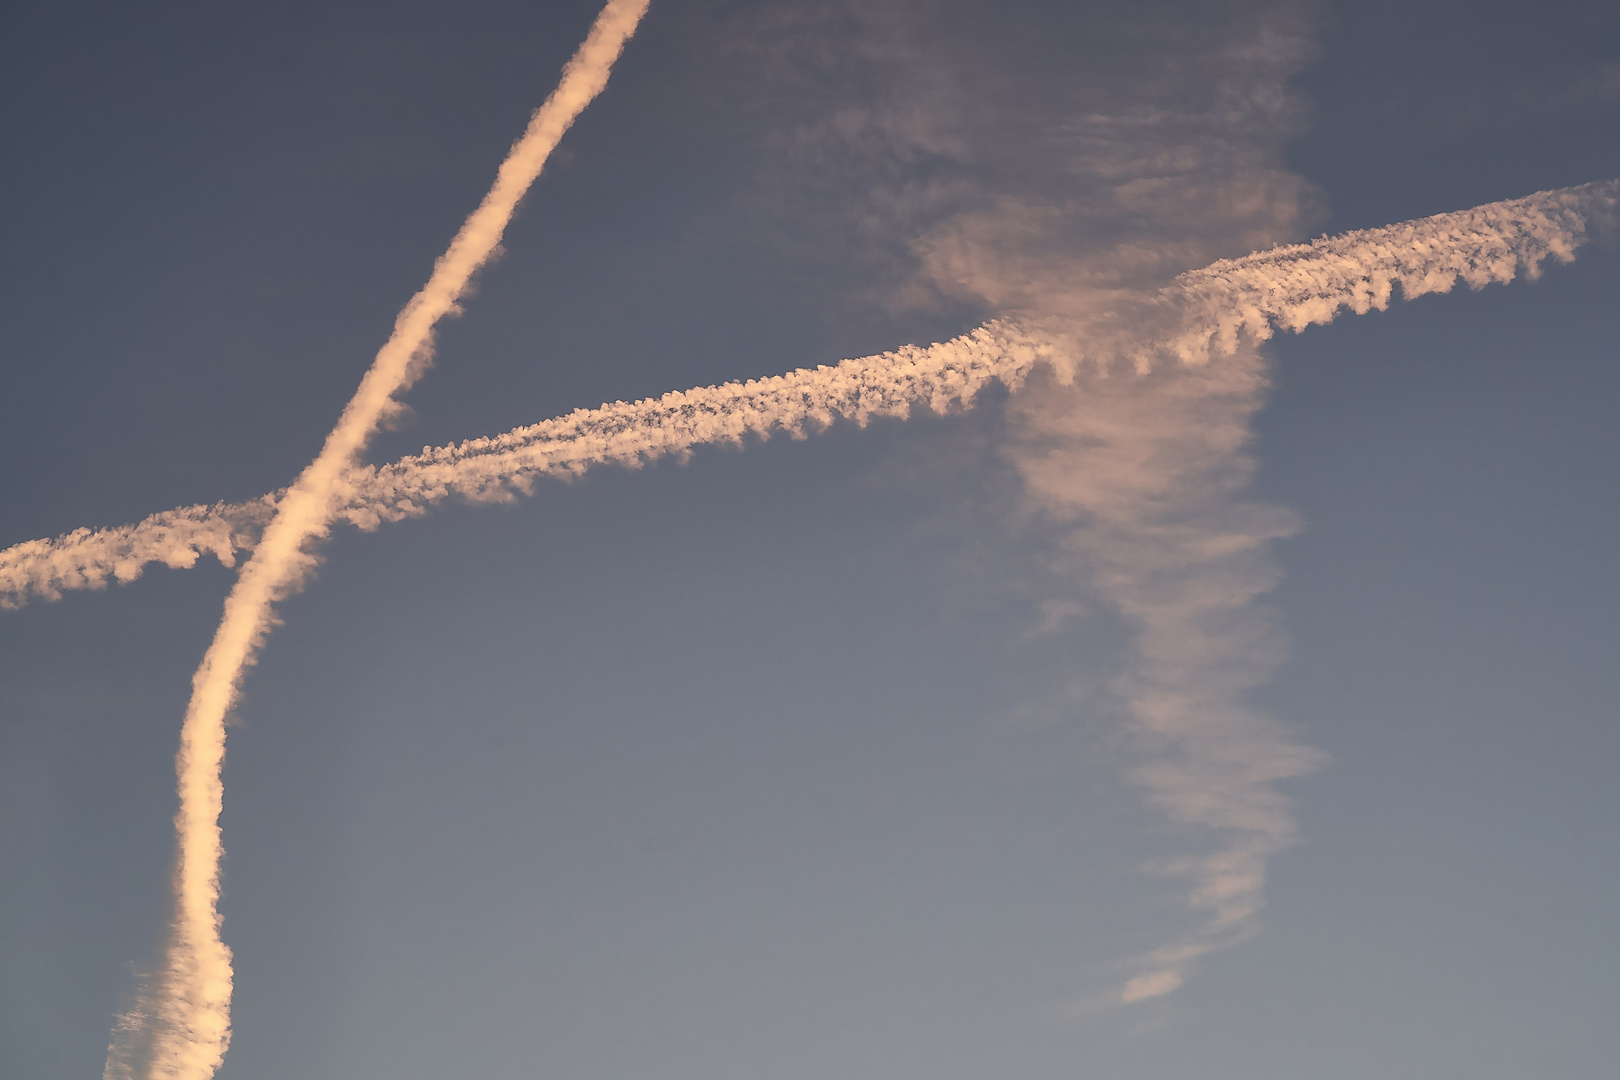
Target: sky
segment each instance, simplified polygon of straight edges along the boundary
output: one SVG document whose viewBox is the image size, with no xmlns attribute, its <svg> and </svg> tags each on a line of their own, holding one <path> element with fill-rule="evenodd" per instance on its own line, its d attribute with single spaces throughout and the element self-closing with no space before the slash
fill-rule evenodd
<svg viewBox="0 0 1620 1080">
<path fill-rule="evenodd" d="M 1613 572 L 1618 253 L 1599 243 L 1534 280 L 1425 297 L 1241 350 L 1222 428 L 1176 410 L 1174 368 L 985 389 L 972 409 L 707 448 L 631 470 L 609 464 L 497 506 L 456 500 L 371 532 L 337 525 L 306 588 L 289 598 L 233 713 L 224 777 L 223 937 L 235 954 L 234 1036 L 219 1077 L 449 1077 L 1406 1078 L 1600 1078 L 1619 1053 L 1617 952 L 1620 581 Z M 946 340 L 1008 313 L 1119 335 L 1135 298 L 1219 257 L 1620 176 L 1620 18 L 1604 3 L 732 3 L 655 0 L 601 93 L 562 140 L 397 419 L 365 452 L 370 463 L 598 405 Z M 57 7 L 10 12 L 1 40 L 0 546 L 281 489 L 311 461 L 385 338 L 591 25 L 595 3 Z M 174 754 L 191 682 L 237 572 L 211 559 L 0 613 L 0 1076 L 96 1076 L 116 1017 L 161 957 L 173 905 Z M 1129 615 L 1145 532 L 1087 484 L 1160 431 L 1252 433 L 1206 460 L 1182 446 L 1181 522 L 1255 539 L 1219 578 L 1243 594 L 1202 682 L 1240 721 L 1244 759 L 1280 760 L 1271 833 L 1216 831 L 1177 818 L 1142 770 L 1165 757 L 1138 737 L 1152 641 L 1192 641 Z M 1265 833 L 1263 905 L 1220 941 L 1166 861 L 1218 851 Z M 1211 947 L 1176 969 L 1182 985 L 1121 1002 L 1156 950 L 1189 940 Z"/>
</svg>

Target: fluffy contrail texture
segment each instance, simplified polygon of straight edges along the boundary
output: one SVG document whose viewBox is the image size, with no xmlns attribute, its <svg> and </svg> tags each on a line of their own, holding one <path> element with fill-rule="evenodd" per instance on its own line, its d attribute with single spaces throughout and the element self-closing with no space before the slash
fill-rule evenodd
<svg viewBox="0 0 1620 1080">
<path fill-rule="evenodd" d="M 148 564 L 161 563 L 172 568 L 191 568 L 202 554 L 213 555 L 224 567 L 235 567 L 237 554 L 253 549 L 274 511 L 278 495 L 268 495 L 248 503 L 187 506 L 155 514 L 135 524 L 94 530 L 82 528 L 56 538 L 27 541 L 0 552 L 0 608 L 21 608 L 28 598 L 58 600 L 63 591 L 105 588 L 110 582 L 127 583 L 139 578 Z"/>
<path fill-rule="evenodd" d="M 677 392 L 631 404 L 615 403 L 487 438 L 431 449 L 386 466 L 361 469 L 343 477 L 336 515 L 363 526 L 412 515 L 454 491 L 476 501 L 509 498 L 543 474 L 576 474 L 599 462 L 633 463 L 712 442 L 824 424 L 832 419 L 904 414 L 913 405 L 967 404 L 988 377 L 1016 383 L 1038 354 L 1071 380 L 1082 363 L 1108 363 L 1125 355 L 1144 371 L 1169 358 L 1194 366 L 1237 349 L 1240 337 L 1265 341 L 1279 328 L 1300 332 L 1348 310 L 1359 313 L 1388 306 L 1397 284 L 1406 299 L 1452 289 L 1460 279 L 1472 288 L 1538 275 L 1546 259 L 1567 263 L 1594 235 L 1614 226 L 1620 181 L 1602 181 L 1221 261 L 1183 275 L 1152 299 L 1102 325 L 1062 330 L 1072 346 L 1059 351 L 1043 345 L 1043 328 L 1002 320 L 931 349 L 910 348 L 751 382 Z M 140 523 L 24 542 L 0 551 L 0 607 L 18 608 L 32 599 L 56 599 L 65 591 L 133 581 L 152 563 L 185 568 L 207 553 L 229 566 L 240 552 L 254 547 L 282 492 L 250 503 L 187 507 L 154 515 Z M 1162 332 L 1126 334 L 1119 324 L 1136 317 Z"/>
<path fill-rule="evenodd" d="M 1520 275 L 1536 281 L 1547 259 L 1568 264 L 1588 240 L 1614 231 L 1620 178 L 1548 191 L 1412 221 L 1274 249 L 1235 260 L 1224 260 L 1180 276 L 1160 300 L 1184 312 L 1182 326 L 1158 347 L 1188 363 L 1205 362 L 1213 352 L 1231 354 L 1241 335 L 1263 342 L 1278 328 L 1299 332 L 1314 324 L 1326 325 L 1345 309 L 1358 314 L 1387 309 L 1396 283 L 1407 301 L 1433 293 L 1447 293 L 1460 281 L 1476 291 L 1491 283 L 1508 284 Z"/>
<path fill-rule="evenodd" d="M 909 346 L 895 351 L 762 379 L 674 392 L 630 404 L 619 402 L 514 430 L 502 435 L 431 449 L 382 467 L 357 470 L 347 478 L 351 498 L 339 514 L 363 529 L 418 514 L 453 492 L 475 502 L 502 501 L 530 491 L 537 477 L 580 474 L 593 465 L 612 463 L 634 466 L 665 456 L 686 454 L 692 447 L 784 432 L 798 438 L 843 418 L 863 426 L 876 416 L 905 417 L 917 406 L 941 413 L 967 407 L 992 379 L 1016 390 L 1039 360 L 1051 360 L 1051 343 L 1014 324 L 995 322 L 948 341 L 927 347 Z"/>
<path fill-rule="evenodd" d="M 336 496 L 379 424 L 400 407 L 396 398 L 431 361 L 433 330 L 440 319 L 455 312 L 475 273 L 491 258 L 518 202 L 572 122 L 605 85 L 611 67 L 645 11 L 648 0 L 610 0 L 565 68 L 559 86 L 538 110 L 500 168 L 494 185 L 437 262 L 428 283 L 408 304 L 319 453 L 277 503 L 261 539 L 226 599 L 223 619 L 194 679 L 177 758 L 180 804 L 177 820 L 176 912 L 163 969 L 149 993 L 116 1025 L 104 1075 L 109 1080 L 139 1075 L 148 1080 L 206 1080 L 218 1070 L 230 1041 L 231 953 L 220 937 L 219 895 L 221 782 L 227 713 L 236 700 L 242 676 L 274 623 L 273 604 L 296 589 L 314 563 L 311 543 L 327 533 Z"/>
</svg>

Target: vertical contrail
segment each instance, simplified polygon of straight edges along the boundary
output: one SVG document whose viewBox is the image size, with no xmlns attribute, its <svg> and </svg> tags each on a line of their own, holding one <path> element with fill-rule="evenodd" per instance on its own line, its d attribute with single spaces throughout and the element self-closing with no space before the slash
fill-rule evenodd
<svg viewBox="0 0 1620 1080">
<path fill-rule="evenodd" d="M 574 119 L 605 86 L 611 67 L 648 6 L 648 0 L 609 0 L 580 48 L 564 69 L 560 84 L 536 112 L 498 171 L 496 182 L 439 259 L 427 284 L 401 311 L 394 328 L 316 458 L 288 489 L 226 600 L 221 624 L 195 676 L 177 758 L 179 803 L 176 878 L 177 908 L 164 965 L 148 995 L 116 1026 L 103 1078 L 115 1080 L 141 1075 L 147 1080 L 209 1080 L 219 1067 L 230 1041 L 231 952 L 220 937 L 219 895 L 220 835 L 225 719 L 238 694 L 241 678 L 274 622 L 273 603 L 294 591 L 315 560 L 309 544 L 328 532 L 335 492 L 382 421 L 399 408 L 396 398 L 431 361 L 433 332 L 439 320 L 455 311 L 473 276 L 491 258 L 518 202 Z"/>
</svg>

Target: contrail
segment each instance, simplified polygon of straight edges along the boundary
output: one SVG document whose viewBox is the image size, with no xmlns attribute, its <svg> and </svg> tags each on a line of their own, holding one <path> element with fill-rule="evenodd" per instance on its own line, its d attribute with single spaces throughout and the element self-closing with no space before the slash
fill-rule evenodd
<svg viewBox="0 0 1620 1080">
<path fill-rule="evenodd" d="M 845 418 L 863 425 L 876 416 L 905 417 L 916 405 L 942 412 L 968 405 L 991 378 L 1013 387 L 1049 348 L 1008 324 L 992 323 L 946 343 L 900 350 L 760 379 L 673 392 L 656 399 L 608 404 L 492 436 L 425 450 L 385 466 L 354 468 L 343 477 L 332 516 L 370 529 L 380 522 L 414 516 L 454 491 L 474 502 L 503 501 L 530 490 L 539 476 L 581 474 L 594 464 L 614 462 L 633 466 L 705 444 L 787 432 L 797 435 Z M 63 592 L 135 581 L 151 563 L 186 569 L 207 553 L 228 567 L 255 547 L 286 489 L 246 503 L 187 506 L 155 514 L 135 524 L 95 530 L 79 529 L 57 538 L 28 541 L 0 551 L 0 608 L 19 608 L 31 599 L 57 600 Z"/>
<path fill-rule="evenodd" d="M 402 309 L 394 328 L 316 458 L 280 497 L 258 543 L 227 598 L 223 619 L 194 679 L 177 758 L 180 806 L 177 818 L 176 914 L 163 970 L 149 993 L 116 1026 L 103 1077 L 120 1080 L 140 1073 L 148 1080 L 209 1080 L 220 1066 L 230 1041 L 231 953 L 220 937 L 219 894 L 221 781 L 227 712 L 235 702 L 242 677 L 274 622 L 273 603 L 295 591 L 316 560 L 309 546 L 328 532 L 336 495 L 380 423 L 400 408 L 396 396 L 410 386 L 431 361 L 434 329 L 439 320 L 454 313 L 473 276 L 492 256 L 517 204 L 575 118 L 604 88 L 612 65 L 647 8 L 647 0 L 609 0 L 578 51 L 565 67 L 558 87 L 534 113 L 528 127 L 501 165 L 494 185 L 436 263 L 428 284 Z"/>
<path fill-rule="evenodd" d="M 992 377 L 1015 388 L 1038 360 L 1052 365 L 1062 380 L 1074 379 L 1079 364 L 1128 359 L 1143 371 L 1169 360 L 1195 366 L 1238 350 L 1240 338 L 1265 341 L 1279 328 L 1299 332 L 1348 310 L 1359 314 L 1387 307 L 1398 284 L 1405 299 L 1452 289 L 1460 279 L 1471 288 L 1538 276 L 1545 261 L 1568 262 L 1596 234 L 1613 227 L 1620 179 L 1570 187 L 1222 261 L 1182 275 L 1151 299 L 1118 314 L 1112 323 L 1081 327 L 1005 319 L 929 349 L 915 347 L 755 381 L 677 391 L 655 399 L 605 405 L 494 436 L 429 449 L 386 466 L 351 469 L 332 484 L 340 495 L 331 515 L 364 527 L 417 514 L 452 492 L 474 501 L 508 500 L 544 475 L 576 475 L 599 463 L 635 464 L 705 444 L 820 426 L 841 418 L 863 423 L 874 416 L 903 416 L 920 404 L 939 411 L 968 404 Z M 65 591 L 132 582 L 152 563 L 187 568 L 207 553 L 228 566 L 256 544 L 284 491 L 247 503 L 190 506 L 161 513 L 134 524 L 24 542 L 0 551 L 0 607 L 19 608 L 32 599 L 55 600 Z"/>
<path fill-rule="evenodd" d="M 1212 854 L 1165 863 L 1160 869 L 1192 881 L 1188 904 L 1208 917 L 1190 936 L 1144 955 L 1118 998 L 1135 1002 L 1174 991 L 1195 959 L 1255 933 L 1268 857 L 1296 840 L 1292 817 L 1272 782 L 1308 771 L 1319 757 L 1241 701 L 1244 693 L 1265 681 L 1279 651 L 1264 613 L 1251 602 L 1275 580 L 1263 545 L 1293 528 L 1287 514 L 1233 501 L 1253 470 L 1243 448 L 1268 380 L 1256 346 L 1274 334 L 1388 306 L 1397 285 L 1405 298 L 1538 276 L 1547 259 L 1567 263 L 1593 235 L 1613 228 L 1620 182 L 1608 180 L 1269 251 L 1187 272 L 1147 301 L 1122 301 L 1101 319 L 1001 319 L 953 340 L 754 381 L 680 391 L 630 404 L 618 402 L 486 438 L 435 448 L 381 467 L 355 467 L 358 444 L 322 478 L 324 501 L 310 537 L 340 518 L 365 529 L 419 514 L 453 493 L 475 502 L 510 500 L 546 475 L 575 475 L 602 463 L 638 464 L 705 444 L 907 414 L 918 405 L 942 412 L 968 405 L 992 378 L 1016 391 L 1040 363 L 1052 369 L 1055 384 L 1013 399 L 1013 413 L 1042 445 L 1014 453 L 1027 487 L 1050 511 L 1084 520 L 1068 543 L 1098 588 L 1135 628 L 1137 661 L 1117 686 L 1143 760 L 1128 774 L 1175 823 L 1215 830 L 1223 839 Z M 12 606 L 69 589 L 132 580 L 152 561 L 187 567 L 207 552 L 230 565 L 240 552 L 276 543 L 276 527 L 301 495 L 297 485 L 251 503 L 181 508 L 130 526 L 25 543 L 0 553 L 0 602 Z M 221 969 L 230 972 L 210 893 L 205 911 Z M 289 589 L 307 562 L 298 539 L 284 554 Z M 217 861 L 217 742 L 208 837 Z M 1107 377 L 1121 359 L 1135 367 L 1137 379 Z"/>
<path fill-rule="evenodd" d="M 1508 284 L 1520 275 L 1536 281 L 1548 259 L 1567 264 L 1594 235 L 1613 234 L 1620 195 L 1620 178 L 1553 190 L 1417 220 L 1279 248 L 1236 260 L 1224 260 L 1180 277 L 1170 293 L 1192 313 L 1185 328 L 1166 344 L 1182 360 L 1196 363 L 1208 357 L 1212 348 L 1230 355 L 1241 332 L 1258 341 L 1269 339 L 1274 327 L 1300 332 L 1313 324 L 1325 325 L 1346 309 L 1358 314 L 1386 309 L 1396 283 L 1406 300 L 1450 291 L 1459 280 L 1476 291 L 1491 283 Z"/>
<path fill-rule="evenodd" d="M 418 514 L 453 492 L 475 502 L 503 501 L 530 491 L 537 477 L 578 474 L 597 464 L 616 463 L 633 467 L 669 455 L 683 455 L 695 446 L 789 433 L 796 438 L 845 418 L 863 426 L 876 416 L 905 417 L 919 405 L 940 414 L 968 406 L 992 379 L 1016 390 L 1038 361 L 1052 358 L 1050 343 L 1012 323 L 994 322 L 959 337 L 927 347 L 908 346 L 895 351 L 741 383 L 697 388 L 632 403 L 617 402 L 511 431 L 502 435 L 434 448 L 379 468 L 357 469 L 345 479 L 351 498 L 337 514 L 364 529 Z"/>
<path fill-rule="evenodd" d="M 128 583 L 140 577 L 147 566 L 158 562 L 173 568 L 192 567 L 203 554 L 213 555 L 225 567 L 235 567 L 237 554 L 253 549 L 273 513 L 280 493 L 245 503 L 189 506 L 154 514 L 135 524 L 93 530 L 83 527 L 56 538 L 26 541 L 0 552 L 0 608 L 20 608 L 30 598 L 54 601 L 65 591 L 105 588 L 109 582 Z"/>
<path fill-rule="evenodd" d="M 363 438 L 320 459 L 319 496 L 298 486 L 248 503 L 180 508 L 133 525 L 28 542 L 0 552 L 0 605 L 136 578 L 153 561 L 181 568 L 210 553 L 229 566 L 244 551 L 257 549 L 228 605 L 252 582 L 257 623 L 234 622 L 236 668 L 218 677 L 214 649 L 198 679 L 212 678 L 208 712 L 188 712 L 186 776 L 202 778 L 200 821 L 181 821 L 203 845 L 186 865 L 206 870 L 181 886 L 204 901 L 183 914 L 166 982 L 170 1012 L 147 1009 L 211 1069 L 224 1049 L 230 956 L 216 935 L 220 722 L 275 597 L 293 586 L 310 559 L 300 545 L 340 519 L 365 529 L 422 513 L 453 493 L 474 502 L 511 500 L 545 476 L 571 476 L 603 463 L 634 465 L 708 444 L 822 427 L 834 422 L 967 407 L 993 378 L 1016 390 L 1043 364 L 1054 376 L 1036 392 L 1015 395 L 1010 407 L 1028 439 L 1013 454 L 1028 488 L 1048 512 L 1080 521 L 1066 545 L 1098 589 L 1135 629 L 1136 660 L 1116 684 L 1141 761 L 1127 774 L 1172 821 L 1220 834 L 1215 852 L 1161 864 L 1160 870 L 1190 880 L 1189 906 L 1207 917 L 1190 935 L 1140 957 L 1117 1000 L 1139 1001 L 1172 992 L 1197 958 L 1255 933 L 1268 857 L 1295 841 L 1295 822 L 1273 782 L 1308 771 L 1320 756 L 1291 740 L 1282 726 L 1242 704 L 1243 694 L 1265 681 L 1280 650 L 1265 613 L 1252 602 L 1275 581 L 1264 544 L 1293 530 L 1287 514 L 1236 500 L 1253 469 L 1244 449 L 1268 379 L 1256 346 L 1274 334 L 1388 306 L 1397 285 L 1405 298 L 1538 276 L 1546 260 L 1569 262 L 1584 243 L 1614 225 L 1620 182 L 1608 180 L 1276 249 L 1190 271 L 1146 300 L 1123 300 L 1093 320 L 1003 318 L 953 340 L 742 383 L 705 387 L 585 410 L 499 435 L 431 449 L 382 467 L 353 465 Z M 109 1077 L 134 1037 L 150 1037 L 146 1025 L 125 1019 L 109 1060 Z M 225 977 L 214 999 L 197 993 L 204 957 Z M 256 568 L 277 543 L 280 583 Z M 198 1012 L 217 1025 L 211 1040 L 194 1038 Z M 301 505 L 305 532 L 277 526 Z M 1135 368 L 1137 378 L 1108 377 L 1121 360 Z M 215 736 L 198 755 L 194 723 Z"/>
</svg>

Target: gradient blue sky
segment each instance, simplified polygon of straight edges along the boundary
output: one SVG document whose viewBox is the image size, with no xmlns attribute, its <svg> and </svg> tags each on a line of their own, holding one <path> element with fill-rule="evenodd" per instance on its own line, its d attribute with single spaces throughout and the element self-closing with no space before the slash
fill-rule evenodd
<svg viewBox="0 0 1620 1080">
<path fill-rule="evenodd" d="M 508 508 L 455 506 L 369 535 L 341 530 L 248 681 L 226 767 L 224 935 L 237 953 L 236 1039 L 221 1078 L 986 1078 L 1518 1080 L 1609 1076 L 1620 1053 L 1620 788 L 1617 431 L 1620 259 L 1611 246 L 1527 284 L 1428 299 L 1275 342 L 1276 389 L 1259 422 L 1260 495 L 1301 514 L 1306 531 L 1277 545 L 1290 660 L 1258 699 L 1331 761 L 1290 786 L 1306 841 L 1274 862 L 1263 936 L 1213 958 L 1168 1002 L 1083 1016 L 1073 1006 L 1187 921 L 1142 861 L 1186 848 L 1117 778 L 1109 725 L 1069 692 L 1108 675 L 1119 632 L 1103 614 L 1039 635 L 1043 536 L 1017 513 L 998 395 L 967 416 L 884 423 L 555 484 Z M 390 326 L 585 32 L 596 5 L 70 5 L 9 12 L 1 44 L 0 545 L 280 487 L 307 463 Z M 373 460 L 611 400 L 791 368 L 959 333 L 987 313 L 969 300 L 907 294 L 901 215 L 871 215 L 921 165 L 801 137 L 851 103 L 897 92 L 834 5 L 655 2 L 604 93 L 569 135 L 411 400 L 413 423 L 379 441 Z M 1604 3 L 984 5 L 956 2 L 870 5 L 894 39 L 942 50 L 1008 155 L 1117 72 L 1127 100 L 1133 74 L 1273 7 L 1309 27 L 1318 52 L 1293 81 L 1302 120 L 1284 161 L 1321 192 L 1306 233 L 1365 227 L 1620 174 L 1620 16 Z M 96 1076 L 119 999 L 161 944 L 172 846 L 172 757 L 191 673 L 212 632 L 231 573 L 213 563 L 0 614 L 0 1076 Z"/>
</svg>

